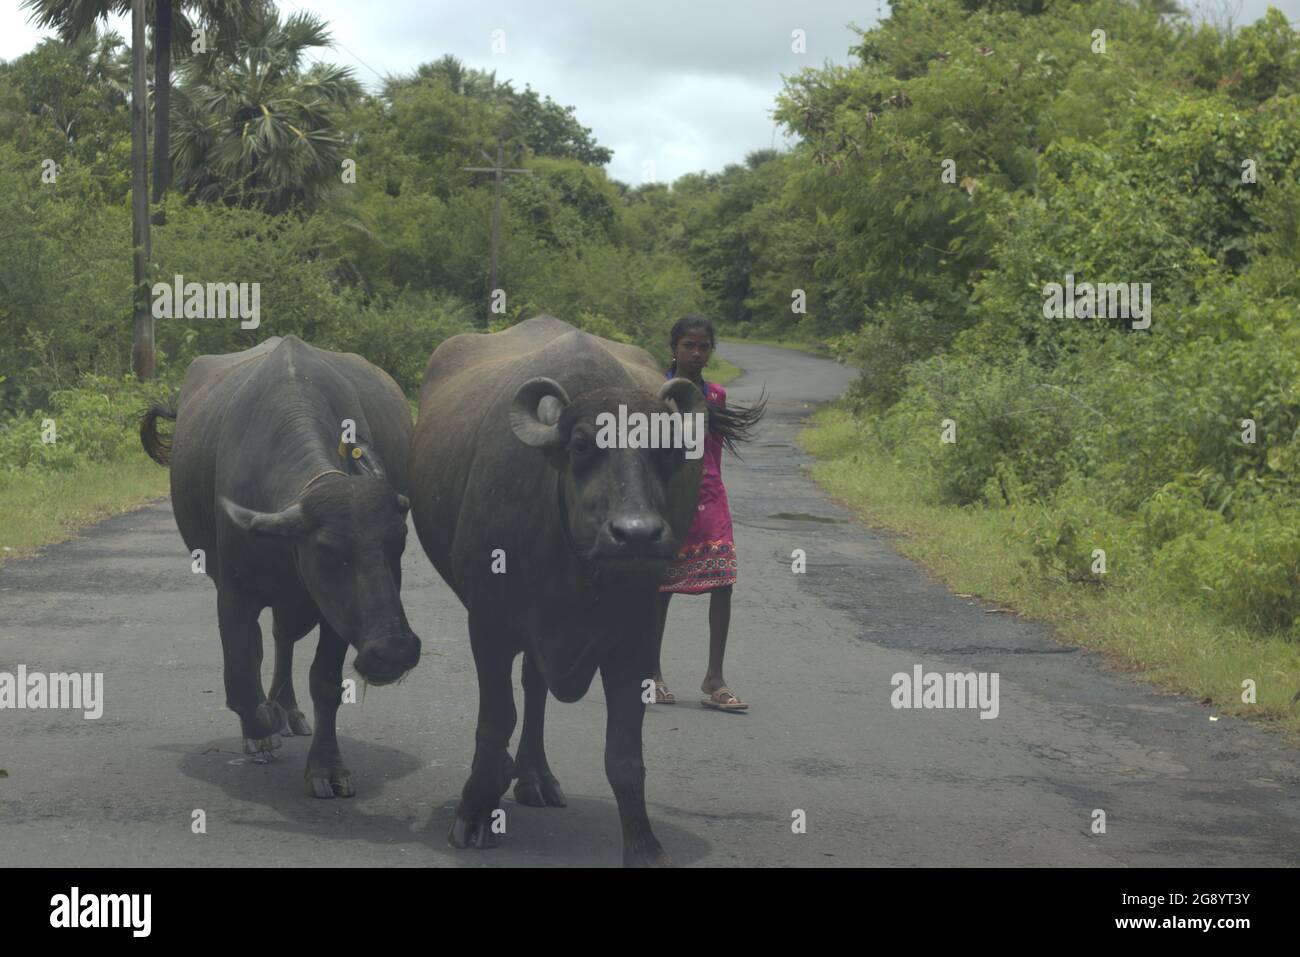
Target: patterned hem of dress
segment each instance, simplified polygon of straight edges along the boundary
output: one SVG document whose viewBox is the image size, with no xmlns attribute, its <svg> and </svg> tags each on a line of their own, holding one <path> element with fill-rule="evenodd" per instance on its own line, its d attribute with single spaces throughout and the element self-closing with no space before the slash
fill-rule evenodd
<svg viewBox="0 0 1300 957">
<path fill-rule="evenodd" d="M 660 592 L 684 593 L 701 593 L 732 585 L 736 582 L 738 565 L 733 541 L 717 540 L 695 545 L 683 550 L 670 566 L 660 587 Z"/>
</svg>

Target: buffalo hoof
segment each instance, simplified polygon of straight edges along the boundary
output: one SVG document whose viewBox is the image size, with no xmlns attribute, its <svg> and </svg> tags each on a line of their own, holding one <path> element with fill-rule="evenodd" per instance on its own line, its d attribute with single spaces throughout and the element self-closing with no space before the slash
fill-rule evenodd
<svg viewBox="0 0 1300 957">
<path fill-rule="evenodd" d="M 522 771 L 513 789 L 515 800 L 522 805 L 537 807 L 551 806 L 560 807 L 567 807 L 567 801 L 558 780 L 550 772 Z"/>
<path fill-rule="evenodd" d="M 311 727 L 302 711 L 296 707 L 287 710 L 287 723 L 281 734 L 285 736 L 309 736 L 313 733 Z"/>
<path fill-rule="evenodd" d="M 305 775 L 309 793 L 316 798 L 328 799 L 338 797 L 353 797 L 355 793 L 351 778 L 351 772 L 345 767 L 339 765 L 325 768 L 313 768 L 309 766 Z"/>
<path fill-rule="evenodd" d="M 268 740 L 275 738 L 276 742 L 273 747 L 280 747 L 277 736 L 286 727 L 287 713 L 281 705 L 273 701 L 265 700 L 259 703 L 251 716 L 241 712 L 241 722 L 244 738 L 256 741 Z"/>
<path fill-rule="evenodd" d="M 452 846 L 461 849 L 472 848 L 484 850 L 500 846 L 502 835 L 492 832 L 493 811 L 476 819 L 465 816 L 458 812 L 448 834 L 448 841 Z"/>
<path fill-rule="evenodd" d="M 251 755 L 265 755 L 269 756 L 271 752 L 281 747 L 281 739 L 277 734 L 272 734 L 267 737 L 259 739 L 244 737 L 244 753 Z"/>
</svg>

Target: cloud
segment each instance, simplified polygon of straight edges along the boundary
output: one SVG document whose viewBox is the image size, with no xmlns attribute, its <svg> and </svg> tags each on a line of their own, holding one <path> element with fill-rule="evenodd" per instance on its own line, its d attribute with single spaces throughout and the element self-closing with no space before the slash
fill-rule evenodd
<svg viewBox="0 0 1300 957">
<path fill-rule="evenodd" d="M 676 0 L 650 4 L 615 4 L 586 0 L 558 6 L 491 2 L 468 8 L 447 2 L 361 6 L 346 0 L 323 0 L 303 5 L 330 20 L 339 47 L 328 58 L 354 64 L 361 79 L 373 89 L 381 74 L 410 71 L 449 52 L 473 67 L 488 70 L 575 108 L 577 117 L 601 143 L 616 151 L 610 174 L 631 184 L 642 180 L 646 162 L 653 161 L 658 181 L 670 181 L 687 172 L 718 170 L 755 149 L 783 144 L 770 116 L 782 76 L 830 59 L 843 63 L 856 36 L 847 26 L 853 19 L 865 25 L 874 20 L 874 4 L 831 0 L 804 12 L 786 0 L 766 0 L 726 6 Z M 806 31 L 807 53 L 791 52 L 791 32 L 797 28 Z M 505 52 L 493 52 L 493 31 L 502 30 Z"/>
</svg>

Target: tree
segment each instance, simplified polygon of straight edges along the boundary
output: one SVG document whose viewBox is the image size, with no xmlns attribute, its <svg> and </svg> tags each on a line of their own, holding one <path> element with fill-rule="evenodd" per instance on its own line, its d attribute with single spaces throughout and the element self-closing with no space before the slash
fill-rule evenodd
<svg viewBox="0 0 1300 957">
<path fill-rule="evenodd" d="M 267 10 L 254 19 L 230 51 L 217 49 L 193 56 L 182 65 L 174 115 L 176 131 L 171 150 L 179 188 L 198 201 L 260 207 L 275 214 L 298 204 L 314 208 L 339 178 L 347 142 L 339 127 L 340 115 L 361 96 L 361 88 L 349 68 L 319 63 L 304 72 L 302 65 L 306 52 L 332 44 L 326 23 L 311 13 L 298 13 L 282 21 L 275 10 Z"/>
<path fill-rule="evenodd" d="M 469 67 L 449 53 L 433 62 L 422 64 L 411 74 L 388 77 L 385 82 L 384 96 L 390 103 L 425 81 L 444 82 L 452 93 L 490 105 L 497 114 L 495 127 L 510 143 L 526 143 L 532 155 L 575 159 L 590 165 L 607 165 L 613 157 L 613 151 L 596 143 L 589 128 L 582 126 L 574 116 L 575 106 L 562 106 L 547 96 L 543 98 L 527 84 L 523 92 L 515 91 L 511 80 L 497 81 L 495 71 L 484 71 Z"/>
<path fill-rule="evenodd" d="M 133 351 L 133 370 L 139 380 L 151 379 L 155 375 L 153 318 L 150 311 L 147 296 L 150 254 L 150 240 L 148 214 L 146 153 L 147 149 L 147 112 L 145 104 L 145 0 L 132 0 L 132 221 L 134 346 Z"/>
<path fill-rule="evenodd" d="M 402 91 L 427 80 L 444 81 L 453 94 L 484 100 L 491 100 L 514 93 L 511 81 L 497 81 L 495 71 L 485 71 L 468 67 L 458 58 L 450 54 L 446 54 L 437 60 L 421 64 L 410 74 L 392 75 L 386 78 L 383 93 L 385 99 L 391 100 Z"/>
<path fill-rule="evenodd" d="M 117 139 L 126 135 L 129 125 L 124 112 L 129 108 L 131 75 L 130 52 L 119 33 L 91 31 L 74 41 L 45 40 L 29 53 L 0 67 L 0 75 L 8 80 L 17 98 L 4 105 L 5 121 L 0 136 L 19 144 L 30 144 L 52 158 L 68 152 L 84 162 L 92 162 Z"/>
<path fill-rule="evenodd" d="M 613 151 L 596 143 L 589 128 L 582 126 L 574 115 L 576 107 L 559 105 L 548 96 L 542 99 L 527 85 L 523 93 L 510 92 L 507 98 L 509 110 L 506 120 L 506 132 L 511 138 L 527 143 L 534 155 L 576 159 L 585 164 L 605 166 L 613 159 Z"/>
<path fill-rule="evenodd" d="M 190 51 L 190 37 L 197 24 L 223 41 L 238 36 L 248 20 L 267 4 L 267 0 L 149 0 L 145 6 L 146 15 L 153 28 L 155 132 L 153 202 L 160 202 L 170 182 L 169 133 L 171 58 L 174 54 L 184 55 Z M 96 33 L 96 23 L 113 15 L 125 15 L 133 9 L 132 0 L 24 0 L 23 7 L 32 11 L 31 18 L 39 27 L 54 28 L 66 43 Z M 184 8 L 194 13 L 195 19 L 191 20 Z M 173 40 L 173 26 L 180 26 Z"/>
</svg>

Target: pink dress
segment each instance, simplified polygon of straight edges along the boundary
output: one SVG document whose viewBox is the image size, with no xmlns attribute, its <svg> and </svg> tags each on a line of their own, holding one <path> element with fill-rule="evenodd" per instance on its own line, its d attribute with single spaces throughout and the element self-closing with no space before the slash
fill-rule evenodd
<svg viewBox="0 0 1300 957">
<path fill-rule="evenodd" d="M 729 505 L 721 474 L 722 442 L 710 431 L 706 436 L 703 458 L 703 468 L 696 514 L 688 535 L 677 557 L 670 565 L 659 591 L 677 593 L 698 594 L 734 584 L 737 578 L 737 563 Z M 726 392 L 721 386 L 705 382 L 705 394 L 710 402 L 726 407 Z"/>
</svg>

